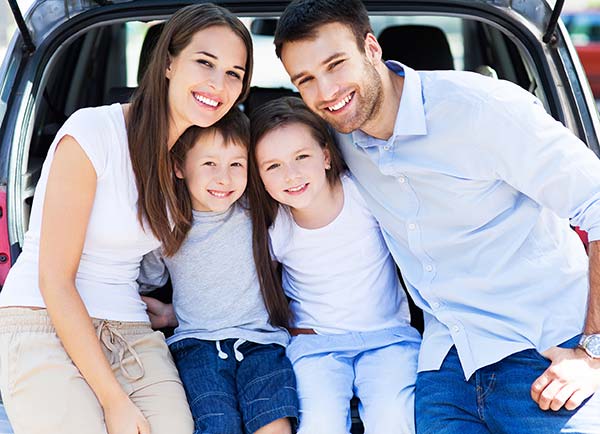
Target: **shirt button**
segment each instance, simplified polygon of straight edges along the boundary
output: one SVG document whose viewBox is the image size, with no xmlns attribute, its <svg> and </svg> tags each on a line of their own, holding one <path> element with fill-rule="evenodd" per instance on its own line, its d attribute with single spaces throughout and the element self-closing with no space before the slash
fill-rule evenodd
<svg viewBox="0 0 600 434">
<path fill-rule="evenodd" d="M 382 148 L 386 151 L 388 151 L 392 148 L 391 147 L 390 145 L 386 145 Z"/>
<path fill-rule="evenodd" d="M 434 302 L 432 305 L 434 309 L 439 309 L 440 305 L 440 303 L 438 302 Z"/>
<path fill-rule="evenodd" d="M 455 333 L 458 333 L 460 331 L 460 327 L 458 325 L 454 325 L 452 328 Z"/>
<path fill-rule="evenodd" d="M 412 223 L 411 222 L 408 226 L 409 229 L 411 230 L 415 230 L 416 228 L 416 224 Z"/>
<path fill-rule="evenodd" d="M 429 272 L 433 271 L 433 267 L 431 265 L 427 265 L 425 268 L 426 271 Z"/>
<path fill-rule="evenodd" d="M 406 179 L 405 177 L 399 177 L 398 180 L 398 182 L 402 184 L 405 183 Z"/>
</svg>

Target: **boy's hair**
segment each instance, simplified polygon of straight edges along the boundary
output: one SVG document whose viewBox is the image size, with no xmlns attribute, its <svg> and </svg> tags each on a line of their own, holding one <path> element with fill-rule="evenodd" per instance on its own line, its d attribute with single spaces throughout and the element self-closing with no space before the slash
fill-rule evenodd
<svg viewBox="0 0 600 434">
<path fill-rule="evenodd" d="M 253 226 L 253 246 L 255 262 L 263 296 L 273 323 L 277 325 L 288 325 L 291 315 L 289 304 L 281 285 L 280 275 L 272 260 L 269 245 L 269 228 L 274 221 L 280 205 L 269 194 L 262 183 L 256 158 L 256 147 L 259 141 L 269 132 L 287 125 L 298 124 L 307 127 L 310 132 L 308 139 L 312 139 L 329 152 L 331 168 L 327 172 L 328 184 L 333 185 L 339 181 L 339 177 L 345 168 L 343 161 L 336 146 L 334 137 L 326 122 L 310 111 L 301 99 L 296 97 L 284 97 L 272 102 L 268 102 L 260 106 L 251 116 L 251 136 L 248 161 L 249 169 L 248 196 Z"/>
<path fill-rule="evenodd" d="M 364 39 L 368 33 L 373 33 L 366 8 L 360 0 L 294 0 L 285 9 L 277 24 L 274 40 L 277 55 L 280 59 L 283 43 L 315 38 L 318 28 L 325 24 L 340 23 L 349 27 L 355 37 L 358 48 L 364 51 Z"/>
<path fill-rule="evenodd" d="M 167 256 L 173 255 L 179 248 L 185 239 L 191 227 L 193 217 L 191 199 L 187 186 L 184 180 L 177 177 L 175 173 L 175 167 L 183 168 L 188 151 L 195 145 L 200 138 L 206 135 L 213 135 L 218 133 L 222 136 L 225 146 L 234 145 L 241 146 L 248 150 L 249 146 L 250 136 L 250 126 L 249 119 L 237 107 L 233 107 L 224 117 L 210 127 L 191 126 L 182 134 L 171 149 L 169 153 L 172 164 L 173 180 L 178 208 L 185 218 L 185 224 L 181 225 L 177 239 L 171 250 L 164 251 Z"/>
</svg>

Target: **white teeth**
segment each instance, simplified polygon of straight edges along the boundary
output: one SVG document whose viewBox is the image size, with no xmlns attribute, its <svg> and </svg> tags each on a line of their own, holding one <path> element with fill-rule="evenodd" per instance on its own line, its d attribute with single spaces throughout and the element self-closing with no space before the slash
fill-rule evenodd
<svg viewBox="0 0 600 434">
<path fill-rule="evenodd" d="M 227 196 L 229 194 L 226 192 L 220 192 L 209 190 L 209 193 L 214 196 L 218 198 L 223 198 Z"/>
<path fill-rule="evenodd" d="M 202 103 L 206 104 L 210 106 L 215 107 L 218 105 L 218 102 L 214 100 L 208 98 L 204 96 L 198 94 L 194 94 L 194 98 L 198 101 Z"/>
<path fill-rule="evenodd" d="M 352 98 L 352 95 L 348 95 L 335 105 L 331 106 L 328 107 L 329 111 L 336 111 L 340 109 L 346 105 Z"/>
<path fill-rule="evenodd" d="M 301 185 L 296 187 L 290 188 L 289 187 L 288 191 L 293 192 L 297 192 L 303 189 L 306 185 L 307 184 L 303 184 Z"/>
</svg>

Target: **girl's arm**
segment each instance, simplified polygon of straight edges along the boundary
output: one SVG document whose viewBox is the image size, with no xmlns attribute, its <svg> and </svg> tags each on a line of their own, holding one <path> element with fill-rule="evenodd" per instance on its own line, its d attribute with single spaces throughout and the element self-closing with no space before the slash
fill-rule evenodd
<svg viewBox="0 0 600 434">
<path fill-rule="evenodd" d="M 47 307 L 48 314 L 65 349 L 96 395 L 104 411 L 108 434 L 150 434 L 149 425 L 140 411 L 131 401 L 118 382 L 103 352 L 88 313 L 75 286 L 75 278 L 82 252 L 87 228 L 96 190 L 96 173 L 92 164 L 76 140 L 67 135 L 60 140 L 55 153 L 48 179 L 42 217 L 39 259 L 39 283 L 41 292 Z"/>
</svg>

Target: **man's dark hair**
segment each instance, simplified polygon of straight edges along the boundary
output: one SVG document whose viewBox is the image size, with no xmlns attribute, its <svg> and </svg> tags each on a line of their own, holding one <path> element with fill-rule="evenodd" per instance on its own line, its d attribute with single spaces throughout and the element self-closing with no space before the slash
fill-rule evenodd
<svg viewBox="0 0 600 434">
<path fill-rule="evenodd" d="M 367 10 L 361 0 L 294 0 L 287 6 L 278 22 L 274 40 L 277 55 L 280 59 L 283 43 L 313 38 L 316 34 L 318 28 L 325 24 L 338 23 L 348 26 L 353 34 L 360 50 L 364 50 L 364 40 L 366 35 L 373 32 L 370 24 Z"/>
</svg>

